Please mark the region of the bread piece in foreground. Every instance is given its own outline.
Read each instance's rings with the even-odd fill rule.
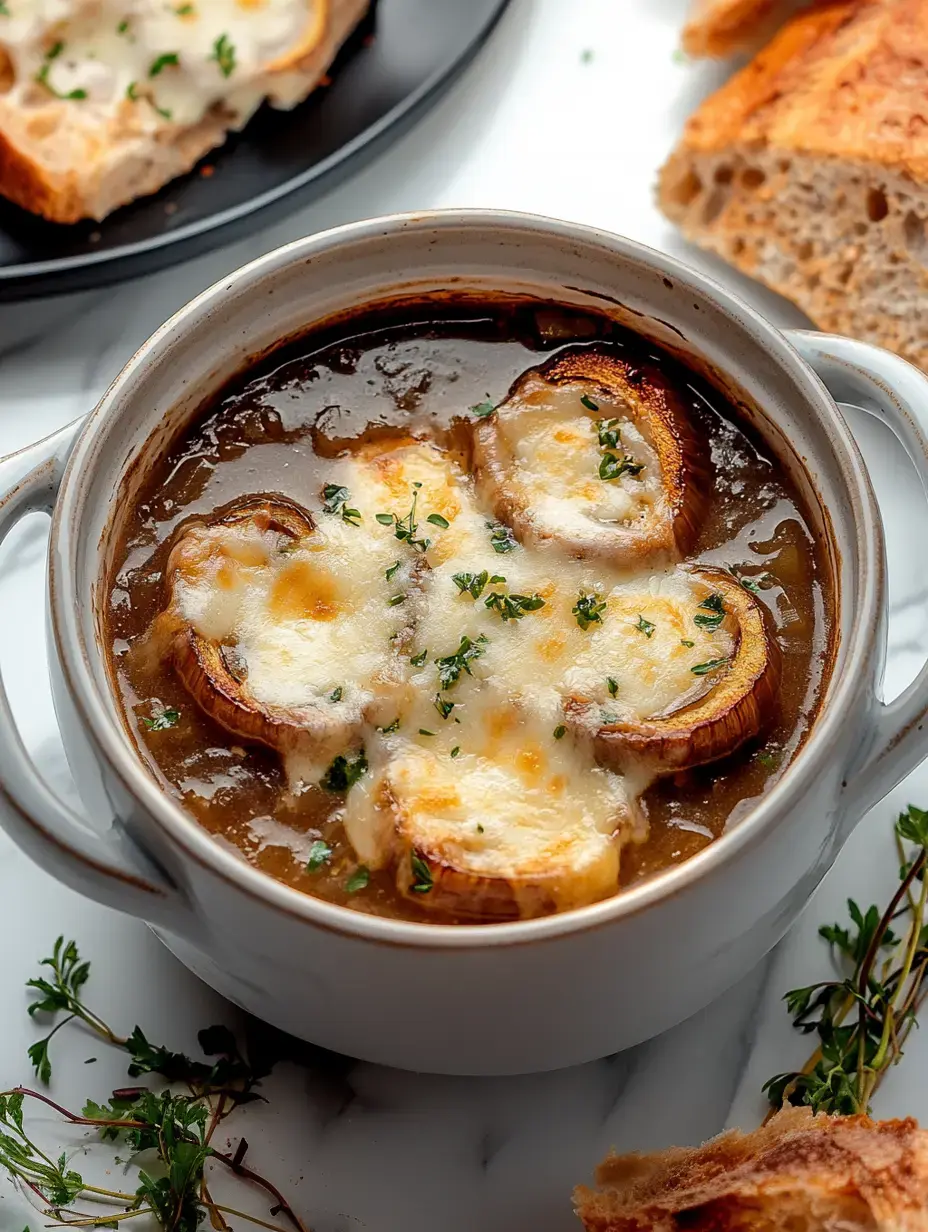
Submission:
[[[720,58],[757,49],[774,34],[781,25],[799,10],[807,7],[816,0],[696,0],[689,15],[681,36],[682,49],[693,58]]]
[[[849,334],[889,347],[917,364],[928,367],[928,123],[925,92],[928,81],[928,8],[919,0],[872,1],[821,6],[793,20],[754,60],[699,108],[660,175],[659,205],[691,241],[717,253],[799,305],[823,329]]]
[[[368,0],[289,0],[270,13],[255,13],[253,5],[181,6],[139,0],[129,13],[110,0],[72,5],[67,17],[43,27],[30,10],[28,0],[6,0],[0,22],[0,195],[54,222],[72,223],[84,218],[102,219],[119,206],[154,192],[195,165],[198,160],[244,126],[265,99],[281,109],[295,106],[317,86],[337,53],[368,7]],[[272,38],[282,9],[294,28],[278,45]]]
[[[748,1134],[731,1130],[696,1148],[673,1148],[652,1155],[611,1156],[597,1169],[597,1189],[577,1188],[575,1206],[587,1232],[765,1232],[924,1232],[928,1227],[928,1135],[912,1119],[875,1122],[864,1116],[834,1117],[822,1113],[814,1117],[810,1109],[786,1107],[765,1126]]]

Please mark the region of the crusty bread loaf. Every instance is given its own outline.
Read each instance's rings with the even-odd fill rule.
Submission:
[[[575,1193],[575,1206],[587,1232],[810,1232],[926,1232],[928,1228],[928,1134],[912,1120],[874,1122],[866,1117],[813,1116],[811,1110],[787,1107],[763,1127],[751,1133],[728,1132],[697,1148],[675,1148],[652,1155],[612,1156],[597,1171],[597,1189],[579,1188]]]
[[[321,80],[340,47],[366,11],[370,0],[325,0],[312,8],[305,36],[289,55],[268,64],[245,104],[233,110],[217,103],[196,123],[186,125],[152,117],[150,108],[143,111],[127,97],[102,124],[99,112],[79,102],[55,97],[38,82],[16,83],[11,58],[0,45],[0,195],[55,222],[70,223],[86,217],[100,220],[119,206],[153,192],[190,169],[204,155],[224,141],[228,133],[243,126],[265,98],[287,108],[304,99]]]
[[[792,20],[756,58],[705,102],[688,122],[683,138],[661,171],[658,202],[691,241],[714,251],[795,302],[821,327],[884,345],[928,368],[928,6],[921,0],[860,0],[820,6]]]
[[[693,58],[719,58],[746,51],[752,51],[763,45],[788,18],[817,0],[695,0],[681,37],[682,49]]]

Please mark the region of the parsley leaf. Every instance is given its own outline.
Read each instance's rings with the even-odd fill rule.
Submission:
[[[656,626],[651,622],[646,620],[640,613],[634,627],[640,632],[650,639],[655,631]]]
[[[452,687],[459,679],[462,672],[472,676],[471,663],[484,654],[483,646],[489,641],[483,634],[475,641],[464,635],[456,651],[435,660],[439,675],[440,689],[446,690]]]
[[[486,586],[489,577],[488,571],[484,570],[479,573],[462,572],[453,575],[452,580],[461,594],[468,593],[475,601],[479,598]]]
[[[308,859],[306,867],[308,871],[316,871],[328,862],[332,855],[332,849],[327,843],[322,840],[315,840],[311,845]]]
[[[510,528],[504,524],[497,521],[489,521],[484,524],[491,531],[490,538],[493,549],[500,555],[514,550],[518,545]]]
[[[489,609],[497,611],[503,621],[519,620],[524,617],[525,612],[536,611],[545,605],[545,600],[536,593],[529,596],[514,594],[507,595],[501,592],[492,592],[485,600],[485,606]]]
[[[320,785],[323,789],[335,793],[345,793],[367,772],[368,764],[363,748],[354,758],[343,755],[337,755],[333,760],[320,781]]]
[[[369,885],[370,879],[370,873],[368,868],[361,864],[351,875],[347,880],[345,884],[346,893],[353,894],[365,889]]]
[[[707,613],[699,612],[694,617],[694,623],[699,626],[711,630],[717,629],[727,613],[723,603],[722,596],[718,592],[714,592],[699,604],[700,609],[707,609]]]
[[[411,865],[413,877],[413,882],[410,888],[414,893],[427,893],[432,889],[434,884],[431,870],[427,862],[414,852],[411,856]]]
[[[727,665],[730,661],[729,656],[708,661],[704,663],[696,665],[690,669],[693,674],[700,676],[706,675]]]

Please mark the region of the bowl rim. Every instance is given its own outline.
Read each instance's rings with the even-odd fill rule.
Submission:
[[[869,682],[860,665],[871,660],[879,630],[883,585],[883,542],[880,515],[862,456],[842,414],[821,381],[782,332],[727,287],[671,255],[597,227],[527,213],[492,209],[440,209],[382,216],[328,229],[277,248],[223,277],[175,312],[129,359],[85,421],[69,457],[52,517],[49,558],[49,612],[51,633],[66,686],[97,753],[148,818],[182,852],[232,888],[290,918],[339,935],[400,948],[462,950],[537,943],[597,929],[661,905],[728,865],[742,850],[760,841],[811,785]],[[124,386],[179,332],[255,282],[337,247],[412,229],[431,232],[463,228],[530,232],[551,242],[595,244],[683,284],[754,333],[825,428],[856,527],[856,593],[843,595],[836,577],[834,660],[831,677],[807,738],[784,774],[736,824],[691,858],[596,903],[544,917],[500,923],[450,925],[379,917],[320,899],[274,879],[221,846],[153,779],[125,732],[107,713],[108,698],[98,686],[89,659],[104,653],[98,644],[88,647],[82,634],[75,556],[81,536],[72,508],[94,463],[96,437],[110,417],[118,414]],[[856,616],[843,641],[844,664],[837,664],[841,611],[847,606]]]

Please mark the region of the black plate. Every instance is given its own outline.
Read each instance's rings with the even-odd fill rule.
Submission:
[[[102,286],[163,267],[225,243],[252,227],[255,213],[262,212],[262,224],[291,211],[356,168],[404,130],[472,58],[492,30],[509,0],[381,0],[342,50],[331,72],[332,84],[316,91],[303,105],[288,113],[264,107],[241,133],[233,136],[190,174],[172,182],[157,194],[120,209],[102,223],[86,222],[65,226],[46,222],[0,199],[0,300],[12,300]]]

